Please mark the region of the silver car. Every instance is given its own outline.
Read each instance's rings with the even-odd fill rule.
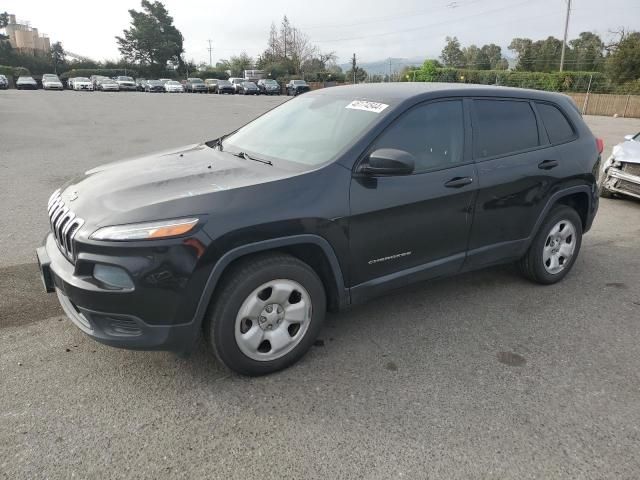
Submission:
[[[636,133],[638,134],[625,136],[625,141],[613,147],[612,154],[603,165],[600,189],[600,196],[608,198],[616,194],[620,194],[634,197],[640,199],[640,133]]]

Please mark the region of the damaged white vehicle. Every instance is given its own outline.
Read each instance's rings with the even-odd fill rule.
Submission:
[[[600,197],[610,198],[615,194],[627,195],[640,199],[640,132],[635,135],[629,135],[625,136],[625,141],[613,147],[612,154],[603,165],[600,189]]]

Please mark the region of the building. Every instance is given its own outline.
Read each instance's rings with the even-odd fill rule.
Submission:
[[[45,35],[40,35],[37,28],[30,27],[28,23],[16,23],[16,15],[10,14],[8,23],[5,28],[6,34],[12,47],[27,53],[38,53],[36,52],[48,53],[50,49],[50,39]]]

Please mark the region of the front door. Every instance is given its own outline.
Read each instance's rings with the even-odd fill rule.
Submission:
[[[415,157],[415,169],[412,175],[386,176],[354,176],[351,185],[350,198],[351,214],[349,226],[351,262],[352,295],[354,302],[373,295],[380,291],[401,286],[409,282],[455,272],[460,269],[466,253],[476,186],[475,169],[465,145],[469,144],[470,134],[462,100],[444,100],[421,104],[412,108],[397,119],[379,136],[370,149],[392,148],[407,151]]]

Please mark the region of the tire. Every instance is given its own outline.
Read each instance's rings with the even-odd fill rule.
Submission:
[[[582,221],[579,215],[573,208],[563,205],[558,205],[551,210],[544,221],[525,255],[518,261],[518,266],[522,274],[531,281],[541,284],[547,285],[559,282],[569,273],[577,258],[580,250],[582,238]]]
[[[321,328],[326,312],[326,297],[323,284],[313,269],[295,257],[282,254],[263,254],[248,258],[234,266],[225,276],[211,303],[204,325],[205,336],[218,360],[229,369],[244,375],[255,376],[272,373],[290,366],[301,358],[312,345]],[[278,352],[269,338],[277,339],[282,345]],[[247,311],[246,317],[241,314],[241,310]],[[289,322],[302,318],[302,322]]]

